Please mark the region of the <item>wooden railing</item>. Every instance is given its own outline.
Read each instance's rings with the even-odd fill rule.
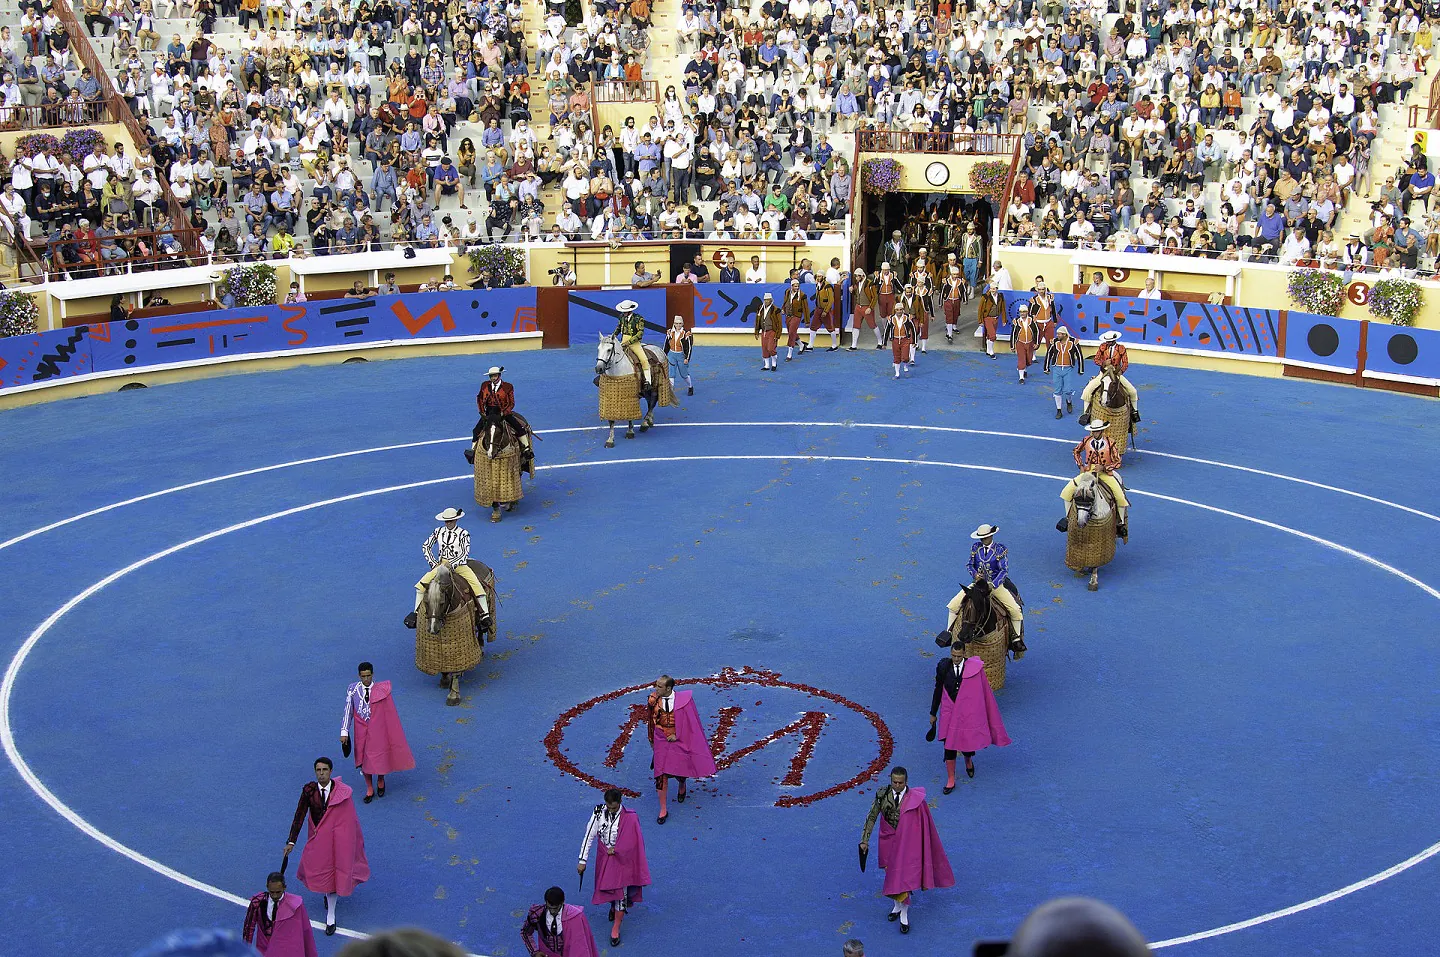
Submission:
[[[78,101],[44,105],[0,107],[0,130],[42,130],[48,128],[89,125],[105,122],[108,109],[107,104],[102,101]]]
[[[104,259],[89,240],[69,239],[31,243],[25,246],[26,255],[21,260],[21,278],[31,282],[88,278],[106,274],[120,274],[202,264],[205,260],[192,254],[190,250],[199,248],[199,230],[187,227],[167,230],[133,230],[114,234],[104,238],[117,242],[144,242],[151,251],[145,254],[129,254],[120,258]],[[165,253],[159,252],[159,239],[166,235],[175,237],[182,247],[178,252]]]
[[[658,82],[653,80],[628,81],[600,80],[593,83],[593,95],[592,102],[609,104],[642,102],[659,103]]]
[[[866,152],[958,154],[1010,155],[1022,139],[1022,134],[1002,133],[978,133],[916,132],[888,130],[861,130],[856,133],[859,151]]]
[[[1426,105],[1410,105],[1408,125],[1412,128],[1440,129],[1440,70],[1430,83]]]
[[[69,45],[83,66],[89,68],[99,82],[104,104],[112,120],[125,127],[135,145],[137,153],[148,152],[148,139],[137,118],[114,87],[107,68],[101,61],[92,45],[90,36],[75,17],[74,9],[67,0],[53,0],[51,10],[65,25],[69,39]],[[188,211],[176,200],[163,171],[157,169],[156,174],[168,212],[177,227],[189,223]],[[182,236],[187,253],[198,253],[198,232],[192,229],[177,229],[175,235]]]

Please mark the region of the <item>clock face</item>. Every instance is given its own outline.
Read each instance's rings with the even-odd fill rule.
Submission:
[[[950,177],[950,172],[948,166],[942,162],[936,161],[928,165],[925,172],[925,176],[928,182],[934,186],[941,186],[947,183]]]

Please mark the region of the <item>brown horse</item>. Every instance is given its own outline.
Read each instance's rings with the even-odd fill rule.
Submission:
[[[1089,404],[1081,418],[1082,425],[1094,420],[1105,422],[1107,427],[1104,433],[1119,454],[1123,455],[1133,442],[1134,417],[1132,405],[1127,394],[1121,384],[1119,374],[1109,371],[1102,371],[1097,378],[1098,384],[1091,396]]]
[[[485,643],[496,638],[496,594],[493,571],[480,562],[467,562],[485,590],[489,614],[481,616],[463,579],[441,563],[426,590],[416,631],[416,666],[427,674],[439,674],[439,686],[448,688],[447,705],[458,705],[460,701],[460,675],[478,665],[483,658]]]

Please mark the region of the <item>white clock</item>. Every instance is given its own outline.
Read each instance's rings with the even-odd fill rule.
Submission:
[[[944,162],[936,161],[929,164],[926,168],[925,173],[925,177],[928,183],[933,186],[938,187],[945,185],[948,181],[950,177],[950,171],[948,166]]]

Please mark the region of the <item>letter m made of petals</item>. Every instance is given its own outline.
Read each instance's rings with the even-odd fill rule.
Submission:
[[[456,326],[447,302],[441,301],[417,317],[413,316],[403,301],[397,299],[391,307],[394,314],[412,337],[419,335],[422,330],[438,317],[443,332],[453,332]]]
[[[715,733],[710,747],[716,759],[717,770],[723,770],[785,737],[799,736],[797,747],[786,774],[780,782],[782,786],[795,787],[803,784],[804,772],[812,757],[821,732],[831,716],[824,712],[806,711],[795,720],[747,745],[733,751],[726,752],[729,736],[742,712],[740,707],[727,706],[720,709]],[[633,734],[645,721],[646,705],[632,705],[630,712],[609,749],[604,764],[608,769],[618,766]]]

